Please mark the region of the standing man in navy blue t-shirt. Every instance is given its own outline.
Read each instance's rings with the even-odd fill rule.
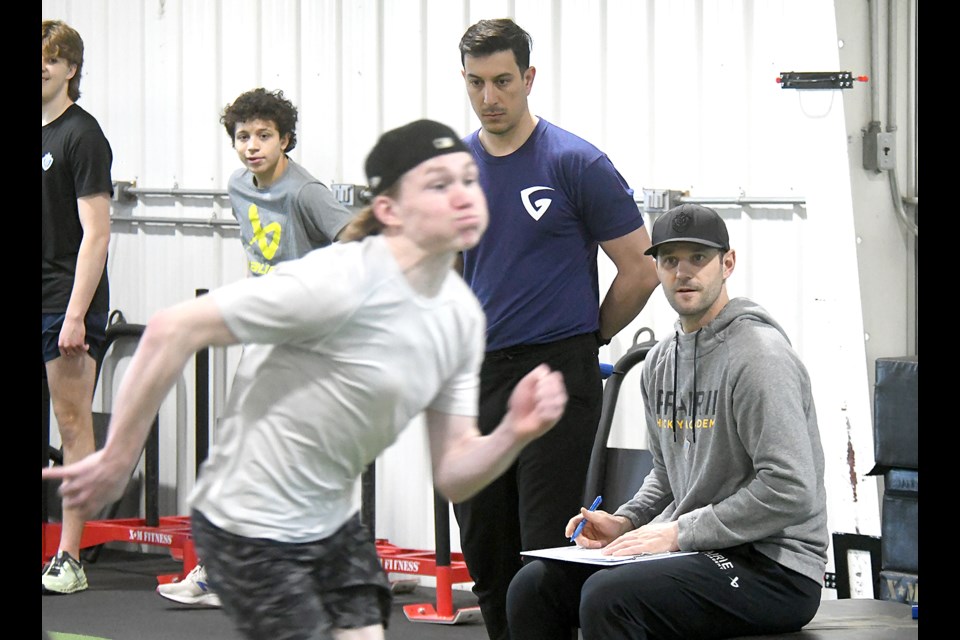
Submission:
[[[526,448],[515,464],[475,498],[454,507],[461,530],[461,543],[490,639],[508,638],[505,606],[508,583],[521,566],[521,550],[563,545],[568,515],[581,507],[586,472],[601,411],[602,391],[597,350],[636,317],[658,284],[653,261],[644,255],[651,242],[629,186],[603,152],[584,140],[530,113],[527,100],[537,71],[529,64],[531,37],[510,19],[480,21],[467,30],[459,43],[466,89],[482,127],[464,140],[477,160],[480,180],[489,201],[490,225],[479,245],[464,253],[463,276],[481,301],[487,318],[487,350],[481,374],[480,427],[485,434],[502,420],[509,392],[520,378],[542,361],[563,373],[570,397],[565,416],[552,432]],[[598,277],[598,246],[612,260],[618,272],[601,304]]]
[[[112,150],[96,119],[77,104],[83,59],[83,40],[74,29],[60,21],[42,21],[42,214],[42,359],[62,442],[64,463],[76,462],[94,451],[92,405],[97,362],[102,355],[109,307],[109,295],[106,263],[110,234],[110,201],[113,191],[111,175]],[[89,585],[78,559],[84,521],[74,510],[64,508],[58,552],[42,572],[42,593],[66,594],[84,590]]]

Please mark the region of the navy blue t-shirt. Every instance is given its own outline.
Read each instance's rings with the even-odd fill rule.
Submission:
[[[599,290],[597,256],[599,243],[626,235],[643,225],[643,218],[633,198],[633,192],[606,155],[590,143],[541,119],[528,140],[514,153],[499,158],[484,151],[477,131],[464,139],[477,162],[490,213],[490,226],[476,247],[464,253],[464,278],[481,302],[487,318],[487,351],[523,344],[543,344],[599,329]]]

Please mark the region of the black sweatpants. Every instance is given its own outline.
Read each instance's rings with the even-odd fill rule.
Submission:
[[[516,576],[510,587],[508,599],[509,626],[514,638],[526,640],[571,640],[573,630],[579,627],[584,640],[714,640],[745,635],[786,633],[797,631],[812,619],[820,605],[822,588],[816,581],[782,566],[758,552],[749,544],[730,549],[618,566],[612,568],[550,560],[537,560],[526,565]]]
[[[602,394],[597,341],[591,333],[544,345],[520,346],[487,353],[481,371],[481,387],[478,425],[484,435],[493,431],[506,413],[508,400],[517,382],[539,364],[546,363],[563,374],[569,400],[564,415],[553,429],[524,448],[515,464],[475,497],[454,507],[461,534],[461,546],[489,636],[493,640],[509,639],[506,614],[506,595],[511,580],[522,565],[520,551],[568,544],[564,534],[565,525],[582,507],[587,468],[600,417]]]

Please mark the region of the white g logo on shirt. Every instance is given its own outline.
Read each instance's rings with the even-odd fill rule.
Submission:
[[[546,212],[552,202],[550,198],[542,198],[535,201],[531,202],[530,196],[537,191],[544,190],[553,192],[553,188],[542,186],[535,186],[523,189],[520,193],[523,205],[527,212],[534,220],[538,221]]]

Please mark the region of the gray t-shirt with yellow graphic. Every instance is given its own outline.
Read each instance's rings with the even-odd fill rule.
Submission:
[[[279,179],[263,190],[255,186],[252,173],[245,168],[236,171],[229,180],[228,191],[234,215],[239,223],[248,269],[251,275],[262,275],[268,273],[280,262],[300,258],[311,250],[329,245],[354,215],[337,200],[328,188],[288,157],[288,167]]]

